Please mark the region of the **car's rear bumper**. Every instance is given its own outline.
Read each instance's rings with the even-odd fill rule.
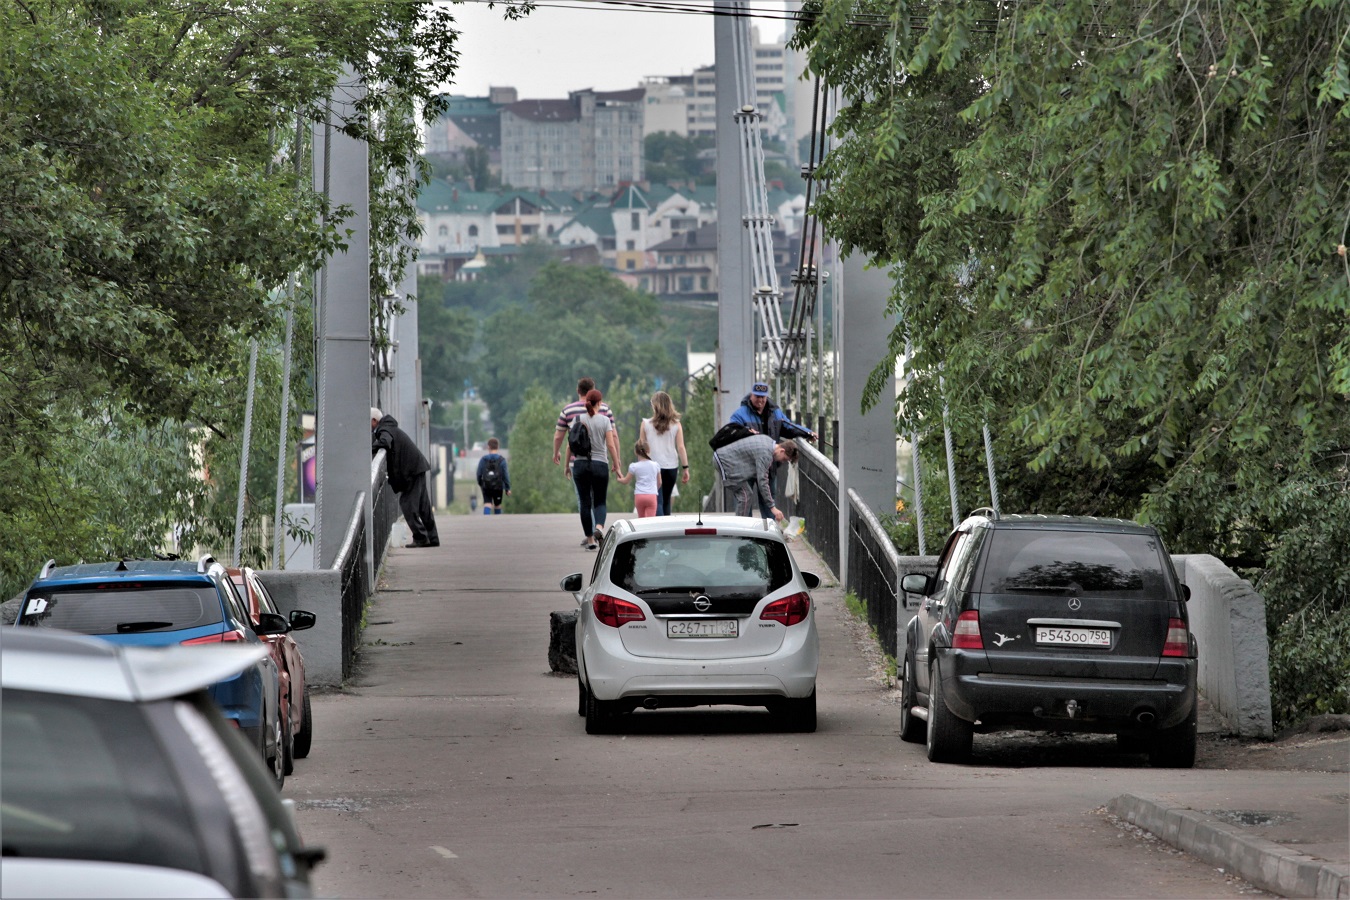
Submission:
[[[1016,727],[1033,729],[1110,732],[1167,728],[1179,724],[1191,714],[1197,700],[1195,659],[1163,659],[1153,679],[1114,679],[1083,677],[993,674],[980,660],[959,651],[947,651],[938,655],[945,699],[951,712],[967,721],[978,722],[982,730]]]
[[[778,652],[765,656],[723,659],[678,659],[639,657],[624,652],[616,634],[609,640],[598,638],[594,632],[582,633],[580,661],[589,690],[600,700],[667,698],[665,705],[689,705],[706,696],[706,703],[753,704],[762,699],[808,697],[814,689],[818,667],[818,640],[814,631],[804,631],[785,640]]]

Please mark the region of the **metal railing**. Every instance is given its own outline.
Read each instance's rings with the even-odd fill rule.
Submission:
[[[372,574],[378,574],[388,547],[389,539],[400,512],[396,494],[388,484],[387,465],[387,455],[382,449],[372,460],[371,478],[373,554],[371,568]]]
[[[832,462],[806,441],[798,440],[798,494],[791,513],[801,517],[805,523],[804,536],[832,572],[840,573],[840,551],[838,521],[838,469]]]
[[[902,599],[899,593],[900,565],[898,552],[877,518],[853,490],[849,490],[848,551],[848,574],[845,584],[865,605],[869,622],[885,652],[893,658],[898,658],[898,620]]]
[[[342,678],[348,678],[352,671],[366,602],[373,591],[364,558],[365,538],[365,514],[366,492],[361,492],[356,499],[346,532],[332,568],[340,574],[342,619]]]

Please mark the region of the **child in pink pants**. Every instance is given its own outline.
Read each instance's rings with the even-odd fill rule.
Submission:
[[[629,465],[627,474],[616,478],[618,482],[625,484],[634,483],[636,509],[639,517],[654,517],[656,513],[660,478],[660,466],[650,459],[647,445],[640,440],[634,445],[634,452],[637,459]]]

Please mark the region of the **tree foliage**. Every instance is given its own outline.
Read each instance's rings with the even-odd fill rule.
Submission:
[[[310,164],[294,135],[327,118],[327,99],[348,68],[365,83],[368,93],[342,129],[369,144],[372,163],[372,297],[389,296],[417,228],[414,185],[420,170],[412,111],[438,112],[435,88],[454,72],[456,34],[450,14],[429,2],[337,0],[299,4],[82,0],[74,3],[0,3],[0,276],[0,464],[31,479],[7,479],[0,503],[16,524],[0,554],[0,581],[10,587],[31,577],[32,559],[49,555],[66,559],[147,552],[170,523],[190,527],[210,517],[214,501],[187,487],[182,475],[229,454],[215,442],[239,443],[244,392],[240,377],[253,338],[271,355],[278,349],[285,308],[273,296],[293,272],[307,272],[345,239],[342,209],[332,209],[305,183]],[[239,478],[225,466],[210,469],[209,492]]]
[[[910,341],[914,376],[898,404],[899,422],[939,440],[944,401],[960,441],[974,447],[984,421],[993,429],[1002,471],[1025,511],[1074,511],[1097,495],[1121,512],[1158,522],[1176,551],[1201,551],[1268,570],[1273,627],[1311,596],[1344,607],[1350,538],[1341,526],[1350,485],[1350,275],[1345,253],[1350,216],[1350,6],[1324,0],[1143,5],[1075,1],[977,4],[824,2],[809,6],[810,24],[798,35],[815,69],[847,98],[835,125],[841,143],[824,164],[829,183],[816,208],[833,237],[898,272],[891,308],[900,323],[870,385],[873,402]]]
[[[552,397],[574,397],[577,379],[590,376],[603,386],[624,381],[650,385],[657,376],[669,382],[676,369],[658,339],[662,324],[655,299],[629,288],[611,274],[597,267],[575,266],[553,261],[541,268],[530,283],[526,304],[509,306],[491,315],[482,325],[483,356],[478,365],[480,394],[488,403],[498,428],[509,431],[530,385],[541,384]]]

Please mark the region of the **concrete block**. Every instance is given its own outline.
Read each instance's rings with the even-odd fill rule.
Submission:
[[[307,684],[316,687],[335,687],[341,685],[343,678],[342,642],[343,636],[341,574],[334,570],[270,570],[257,572],[283,616],[298,608],[316,614],[316,623],[313,629],[294,632],[293,636],[299,645],[305,662]]]
[[[550,641],[548,651],[548,658],[551,672],[577,675],[576,645],[575,634],[577,610],[563,610],[550,612]]]

